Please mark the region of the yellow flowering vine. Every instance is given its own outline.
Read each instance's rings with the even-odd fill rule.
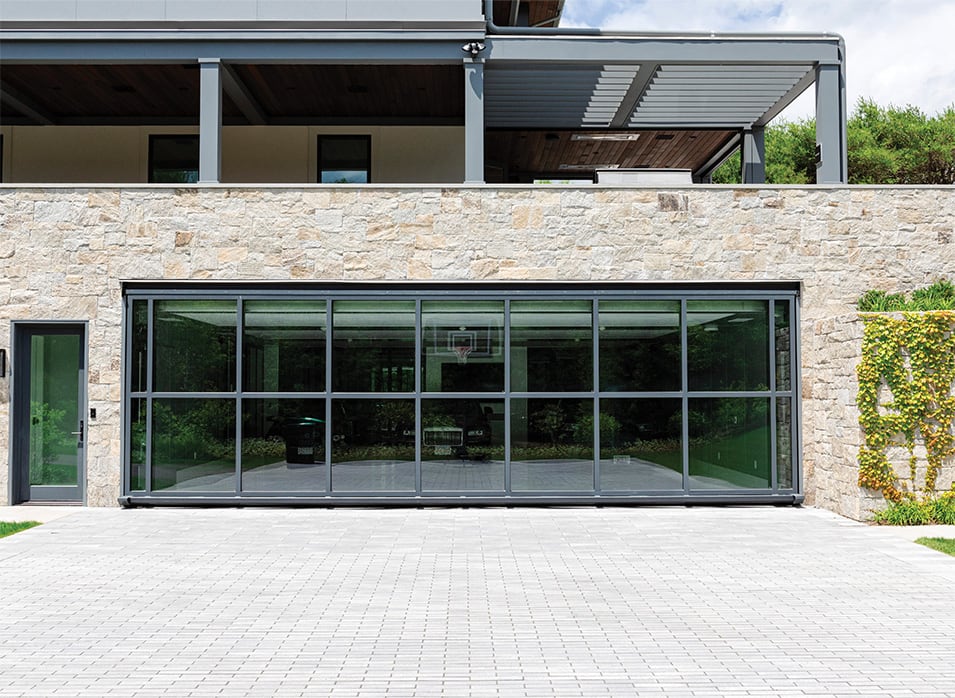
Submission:
[[[927,312],[905,312],[898,316],[882,314],[863,314],[864,331],[861,363],[857,367],[859,390],[857,399],[864,442],[859,453],[859,485],[881,491],[886,499],[897,502],[917,495],[900,484],[886,454],[889,447],[903,447],[908,453],[910,480],[914,485],[919,464],[915,445],[921,441],[925,449],[925,478],[922,494],[933,495],[943,462],[955,454],[955,436],[952,431],[955,420],[955,396],[951,393],[955,382],[955,311],[931,311]]]

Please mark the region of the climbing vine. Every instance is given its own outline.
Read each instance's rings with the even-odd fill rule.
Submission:
[[[880,490],[887,499],[896,502],[916,497],[916,474],[919,464],[916,444],[923,443],[925,452],[925,477],[921,494],[931,495],[935,492],[938,476],[944,461],[955,454],[955,436],[952,431],[955,420],[955,397],[952,393],[955,374],[955,311],[933,311],[924,313],[904,312],[900,315],[863,314],[864,330],[861,362],[857,368],[859,391],[857,399],[864,441],[859,453],[859,485]],[[907,451],[911,489],[900,484],[887,455],[889,447],[902,447]]]

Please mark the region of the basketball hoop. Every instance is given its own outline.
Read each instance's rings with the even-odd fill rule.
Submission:
[[[454,347],[454,351],[457,356],[457,363],[462,365],[467,364],[467,360],[474,347],[465,345],[466,346],[458,346]]]

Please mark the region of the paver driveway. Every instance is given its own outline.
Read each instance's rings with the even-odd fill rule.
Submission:
[[[955,559],[915,545],[892,532],[860,525],[810,508],[557,508],[553,509],[294,510],[230,509],[84,510],[0,541],[0,695],[263,695],[791,695],[955,695]]]

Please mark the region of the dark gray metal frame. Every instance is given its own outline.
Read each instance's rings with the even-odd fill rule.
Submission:
[[[46,330],[52,333],[74,331],[80,335],[82,360],[79,397],[79,414],[83,415],[86,426],[82,444],[79,454],[77,487],[49,488],[50,496],[40,501],[66,501],[86,504],[87,495],[86,480],[86,466],[89,434],[88,407],[88,321],[37,321],[11,321],[11,340],[10,403],[11,407],[8,461],[8,501],[12,504],[30,501],[30,488],[29,477],[23,465],[29,436],[29,426],[26,422],[29,414],[29,388],[18,389],[17,378],[23,375],[24,360],[31,355],[25,342],[32,332]],[[80,495],[74,497],[74,490]]]
[[[425,504],[664,503],[800,503],[803,497],[801,489],[800,416],[798,393],[798,287],[794,284],[677,284],[665,286],[630,284],[457,284],[445,286],[414,284],[398,287],[369,284],[182,285],[141,283],[125,285],[123,387],[123,504],[298,504],[302,505]],[[499,399],[505,402],[505,491],[422,491],[421,429],[415,429],[416,468],[415,491],[350,492],[332,490],[331,449],[326,450],[325,489],[312,492],[259,492],[242,490],[241,437],[243,398],[323,399],[329,416],[333,399],[414,399],[416,426],[421,424],[422,399]],[[600,398],[682,398],[683,420],[683,491],[600,491],[599,430],[595,430],[594,491],[512,492],[510,477],[510,399],[543,398],[592,399],[595,425],[599,423]],[[236,487],[232,493],[150,492],[152,459],[146,461],[146,491],[130,491],[130,424],[127,416],[131,399],[147,399],[147,454],[152,452],[151,398],[201,398],[235,399],[236,403]],[[236,391],[221,393],[159,393],[152,391],[152,370],[148,373],[146,391],[131,393],[126,360],[130,350],[133,300],[147,300],[149,309],[148,348],[151,363],[154,300],[191,299],[236,299]],[[510,300],[542,298],[589,300],[594,306],[594,385],[591,391],[565,393],[510,391]],[[504,300],[505,392],[434,393],[421,391],[421,301],[429,299],[462,300]],[[387,300],[416,300],[416,366],[414,391],[389,393],[332,392],[332,302],[344,300]],[[326,299],[326,391],[316,392],[244,392],[242,382],[243,301],[248,300],[309,300]],[[603,392],[599,390],[598,301],[604,299],[678,300],[681,304],[682,390],[662,392]],[[689,398],[758,397],[770,400],[771,488],[750,490],[690,489],[686,410]],[[687,391],[686,301],[703,298],[768,301],[770,328],[767,344],[771,382],[768,391]],[[776,386],[773,320],[775,300],[790,301],[790,391],[779,391]],[[792,405],[792,488],[779,489],[777,479],[776,398],[789,398]],[[325,419],[325,444],[332,444],[332,419]]]

